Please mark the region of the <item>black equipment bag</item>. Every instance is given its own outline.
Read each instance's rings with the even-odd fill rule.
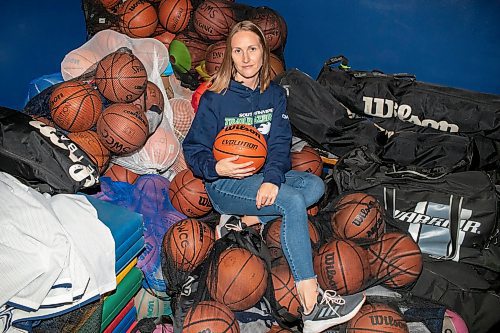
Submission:
[[[34,119],[27,115],[11,109],[0,107],[0,171],[7,172],[29,186],[50,194],[65,193],[75,193],[86,188],[92,187],[98,183],[98,168],[83,151],[60,131],[54,128]]]
[[[287,111],[292,127],[295,136],[302,138],[313,146],[324,149],[333,154],[341,156],[357,146],[365,145],[375,150],[380,149],[380,144],[385,141],[385,134],[377,128],[371,120],[354,115],[322,86],[306,74],[296,69],[290,69],[274,79],[287,91]]]
[[[390,131],[435,129],[444,132],[467,135],[475,138],[481,157],[481,166],[487,166],[498,162],[499,157],[500,127],[500,96],[431,84],[417,81],[414,75],[406,74],[385,74],[379,71],[363,71],[351,70],[345,57],[339,56],[326,61],[317,79],[318,83],[326,88],[332,96],[356,114],[371,118],[381,127]],[[340,67],[333,67],[334,64],[340,64]]]
[[[498,195],[495,187],[486,173],[481,171],[469,171],[439,174],[425,174],[395,166],[387,163],[374,153],[361,147],[355,149],[341,158],[334,170],[334,179],[339,193],[359,191],[374,195],[384,207],[389,222],[401,230],[408,232],[417,241],[422,252],[441,259],[448,259],[473,264],[500,273],[500,252],[498,246],[499,221],[498,210]]]

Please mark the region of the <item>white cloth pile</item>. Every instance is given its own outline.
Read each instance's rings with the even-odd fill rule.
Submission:
[[[62,194],[51,196],[42,194],[26,186],[7,173],[0,172],[0,332],[16,332],[20,330],[29,330],[33,321],[58,315],[64,313],[98,299],[103,294],[116,288],[114,240],[109,229],[98,219],[96,210],[83,195],[70,195]]]

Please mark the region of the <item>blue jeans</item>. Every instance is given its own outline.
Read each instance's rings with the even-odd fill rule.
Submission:
[[[312,262],[312,250],[309,235],[307,220],[307,208],[317,202],[324,193],[324,184],[321,178],[309,173],[291,170],[285,174],[286,181],[281,186],[274,204],[256,209],[256,198],[257,192],[263,180],[263,174],[256,174],[243,179],[222,178],[210,183],[205,184],[207,192],[215,210],[222,214],[241,215],[251,215],[258,216],[263,224],[267,223],[277,217],[282,216],[280,235],[282,249],[291,269],[295,282],[316,277]]]

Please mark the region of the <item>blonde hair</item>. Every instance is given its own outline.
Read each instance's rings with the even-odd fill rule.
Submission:
[[[260,92],[264,92],[269,87],[271,79],[270,78],[270,52],[264,35],[260,28],[257,25],[250,21],[241,21],[234,25],[231,30],[226,41],[226,49],[222,63],[218,71],[212,76],[209,90],[219,93],[228,88],[231,80],[236,75],[236,71],[232,57],[232,49],[231,42],[233,37],[237,32],[244,31],[249,31],[255,33],[258,37],[263,50],[263,57],[262,66],[259,72]]]

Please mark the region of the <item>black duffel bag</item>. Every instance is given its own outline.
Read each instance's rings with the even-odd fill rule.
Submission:
[[[390,131],[415,130],[415,128],[422,130],[430,128],[444,132],[466,135],[474,138],[481,156],[481,166],[485,167],[497,163],[499,158],[498,152],[500,139],[500,96],[426,83],[417,81],[414,75],[408,74],[385,74],[379,71],[361,71],[353,70],[348,67],[348,60],[341,55],[330,59],[325,63],[317,79],[318,83],[327,89],[331,95],[348,108],[352,112],[372,119],[379,126]],[[333,67],[337,63],[340,67]]]
[[[75,193],[86,188],[92,187],[98,183],[98,168],[81,149],[60,131],[54,128],[34,119],[27,115],[11,109],[0,107],[0,171],[7,172],[27,185],[45,193],[53,194],[62,193]]]
[[[498,245],[499,224],[497,191],[488,174],[481,171],[470,171],[426,174],[413,170],[395,166],[382,160],[379,156],[362,147],[355,149],[341,158],[334,170],[334,179],[339,193],[362,192],[375,196],[386,210],[387,222],[399,229],[409,233],[417,242],[422,252],[439,259],[445,259],[467,263],[482,267],[500,273],[500,257]]]

